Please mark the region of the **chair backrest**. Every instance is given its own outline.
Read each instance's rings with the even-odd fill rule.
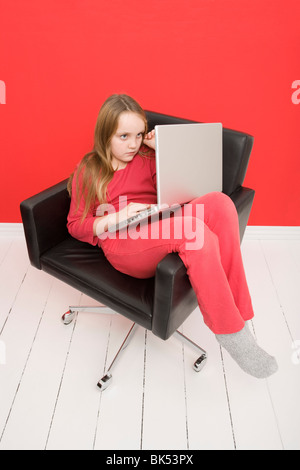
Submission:
[[[70,205],[70,198],[67,191],[67,179],[21,202],[20,207],[25,234],[28,252],[31,264],[41,270],[40,257],[47,250],[52,248],[64,240],[69,236],[66,224]]]
[[[254,139],[251,135],[225,128],[223,128],[223,192],[228,195],[232,194],[238,187],[242,186],[246,173]],[[150,111],[146,111],[146,113],[149,129],[153,129],[155,125],[174,124],[189,123],[198,122],[180,118]]]

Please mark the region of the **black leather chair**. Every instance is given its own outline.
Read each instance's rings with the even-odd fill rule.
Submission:
[[[174,253],[167,255],[157,266],[155,277],[148,279],[137,279],[121,273],[114,269],[106,259],[101,249],[79,241],[69,235],[66,225],[70,202],[66,188],[67,179],[20,203],[21,212],[30,261],[33,266],[50,274],[84,293],[118,313],[132,320],[133,324],[107,372],[97,384],[101,389],[105,389],[111,381],[112,369],[120,352],[127,345],[136,325],[150,330],[164,341],[174,334],[194,347],[201,354],[194,364],[195,371],[201,370],[207,359],[207,352],[177,331],[180,326],[197,306],[197,300],[188,278],[185,267],[179,256]],[[254,198],[254,190],[242,187],[253,143],[253,137],[247,134],[223,128],[223,192],[230,196],[236,206],[239,218],[241,241],[244,233]],[[158,124],[173,124],[194,122],[188,120],[148,111],[146,111],[150,130]],[[70,307],[68,312],[63,315],[62,319],[65,324],[69,324],[73,319],[76,312],[85,308],[81,307]]]

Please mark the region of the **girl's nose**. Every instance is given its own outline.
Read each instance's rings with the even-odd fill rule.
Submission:
[[[129,147],[134,149],[135,147],[136,149],[136,140],[135,139],[131,139],[129,142]]]

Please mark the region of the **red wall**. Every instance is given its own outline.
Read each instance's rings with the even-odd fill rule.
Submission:
[[[256,190],[256,197],[249,223],[253,225],[300,225],[299,173],[300,125],[300,76],[299,63],[300,51],[300,0],[152,0],[148,3],[141,0],[0,0],[0,81],[0,111],[1,195],[0,222],[20,222],[19,205],[21,200],[68,176],[77,161],[91,148],[95,121],[100,105],[107,96],[115,92],[125,92],[136,98],[144,108],[201,121],[221,121],[224,126],[250,133],[256,138],[245,183]]]

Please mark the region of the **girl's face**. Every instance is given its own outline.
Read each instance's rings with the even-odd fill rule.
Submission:
[[[125,168],[127,164],[132,160],[139,150],[142,143],[145,131],[145,124],[142,118],[138,114],[128,111],[121,113],[119,118],[118,127],[111,140],[112,165],[114,170],[119,170]]]

